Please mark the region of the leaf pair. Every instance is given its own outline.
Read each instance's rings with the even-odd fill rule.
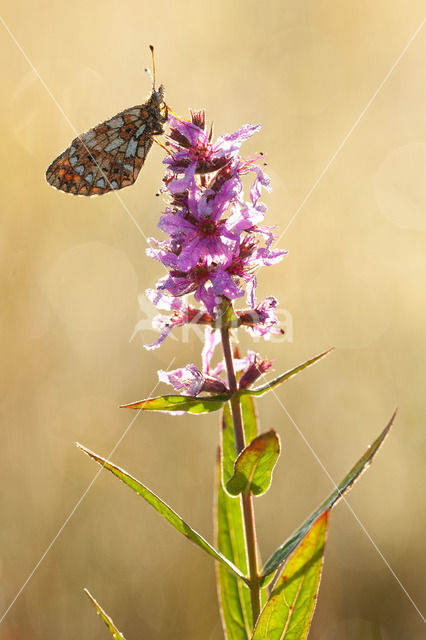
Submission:
[[[263,608],[253,631],[249,589],[221,565],[217,568],[219,596],[223,626],[228,640],[302,640],[307,637],[316,601],[323,564],[323,554],[330,510],[351,487],[369,465],[388,434],[395,417],[395,412],[386,427],[342,481],[292,536],[283,543],[271,556],[265,564],[261,573],[261,591]],[[251,490],[259,495],[268,489],[273,468],[279,453],[279,439],[272,430],[257,437],[256,417],[252,398],[244,397],[242,407],[246,441],[252,442],[237,458],[234,468],[231,462],[236,455],[231,417],[228,408],[224,412],[222,431],[222,469],[218,468],[217,481],[217,527],[216,540],[217,548],[246,573],[247,569],[246,558],[242,557],[241,549],[244,544],[244,534],[240,499],[229,495]],[[275,572],[275,584],[268,599],[265,587]]]
[[[178,413],[186,412],[192,414],[208,413],[218,411],[225,406],[230,397],[229,394],[222,393],[212,396],[203,396],[167,395],[146,399],[128,404],[121,405],[121,408],[127,408],[139,410]],[[280,375],[270,382],[255,389],[246,389],[235,392],[239,397],[250,396],[261,396],[316,362],[327,355],[333,349],[329,349],[292,369]]]

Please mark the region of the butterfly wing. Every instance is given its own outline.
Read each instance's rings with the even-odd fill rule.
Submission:
[[[151,136],[160,133],[154,123],[147,104],[126,109],[74,139],[70,146],[52,162],[46,172],[47,182],[56,188],[65,192],[80,195],[99,195],[131,185],[136,179],[153,142]]]

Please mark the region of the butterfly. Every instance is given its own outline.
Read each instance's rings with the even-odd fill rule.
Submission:
[[[46,180],[52,186],[67,193],[86,196],[101,195],[110,191],[121,189],[134,183],[153,143],[153,136],[163,134],[163,126],[168,118],[168,108],[165,102],[165,91],[163,85],[155,89],[155,67],[152,93],[145,103],[125,109],[77,137],[71,142],[70,146],[51,163],[46,172]]]

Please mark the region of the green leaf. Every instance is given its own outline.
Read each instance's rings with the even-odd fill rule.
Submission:
[[[154,493],[127,472],[78,443],[76,443],[79,448],[102,466],[110,471],[149,503],[161,515],[180,532],[201,548],[236,574],[241,579],[248,583],[246,576],[231,562],[212,546],[200,535],[193,529],[174,511]]]
[[[383,443],[392,425],[396,415],[396,410],[385,428],[373,443],[336,488],[331,493],[327,498],[309,517],[302,526],[275,551],[266,562],[262,571],[262,585],[266,584],[266,578],[282,564],[296,547],[318,517],[325,511],[331,509],[350,488],[371,463],[373,458]]]
[[[165,412],[187,412],[193,414],[208,413],[220,410],[229,397],[227,394],[217,394],[219,395],[208,397],[196,397],[180,395],[167,395],[143,400],[129,404],[121,405],[120,408],[125,408]]]
[[[84,591],[89,598],[92,603],[100,616],[105,623],[108,629],[112,635],[116,640],[125,640],[123,635],[117,628],[110,617],[106,613],[86,588]]]
[[[307,637],[316,602],[323,565],[323,556],[327,530],[329,511],[325,511],[316,521],[305,535],[285,565],[276,583],[269,599],[262,611],[256,624],[252,640],[303,640]]]
[[[238,392],[242,396],[247,395],[260,396],[271,390],[277,386],[303,370],[304,369],[320,360],[334,350],[334,347],[312,358],[292,369],[282,374],[270,382],[254,389],[245,389]]]
[[[237,455],[232,419],[229,404],[225,404],[222,425],[222,478],[225,486],[234,473],[234,466]],[[251,442],[258,434],[257,419],[254,401],[250,396],[243,396],[240,399],[244,430],[245,442]]]
[[[229,479],[233,472],[236,453],[232,418],[229,405],[224,405],[221,434],[222,446],[221,465],[218,464],[216,479],[217,484],[215,541],[217,548],[246,575],[248,571],[245,547],[245,540],[241,502],[240,497],[231,497],[224,489],[221,479]],[[248,640],[251,636],[253,627],[250,595],[248,587],[236,578],[234,574],[226,570],[223,565],[217,564],[217,575],[218,593],[222,622],[227,640]],[[242,415],[246,441],[250,441],[257,436],[257,421],[254,403],[253,399],[247,396],[241,399]],[[261,589],[262,601],[266,599],[267,589]]]
[[[251,441],[239,455],[235,463],[233,476],[227,483],[226,488],[229,494],[235,496],[241,493],[247,493],[251,492],[255,495],[261,495],[267,491],[272,481],[272,473],[280,452],[280,443],[279,438],[274,429],[262,434]]]

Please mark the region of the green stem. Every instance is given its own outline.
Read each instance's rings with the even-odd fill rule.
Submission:
[[[260,579],[258,565],[254,509],[252,493],[241,495],[245,531],[246,549],[249,567],[250,591],[253,620],[254,626],[260,614]],[[223,321],[221,329],[222,344],[227,371],[229,388],[231,395],[230,403],[233,423],[237,455],[245,448],[245,441],[241,407],[239,398],[235,393],[238,389],[231,346],[229,325],[226,319],[226,310],[223,314]]]

